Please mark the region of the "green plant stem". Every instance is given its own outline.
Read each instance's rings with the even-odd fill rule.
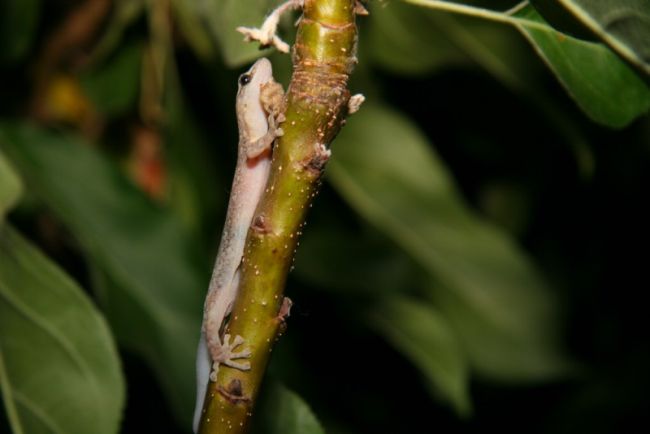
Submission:
[[[271,171],[266,190],[258,207],[248,234],[242,267],[240,294],[233,308],[226,332],[233,336],[241,335],[252,352],[250,371],[242,371],[222,366],[219,371],[217,381],[209,385],[199,432],[203,434],[234,433],[246,433],[249,427],[254,405],[273,345],[283,331],[285,318],[280,312],[283,302],[283,291],[307,212],[319,188],[321,176],[329,157],[328,145],[335,137],[346,118],[349,95],[347,84],[349,76],[356,62],[355,53],[356,49],[355,0],[305,0],[302,19],[299,24],[293,54],[294,71],[286,98],[285,122],[281,125],[285,133],[275,144]]]
[[[543,31],[549,31],[549,26],[545,24],[512,15],[528,3],[524,1],[520,3],[510,10],[503,12],[499,12],[488,9],[445,1],[437,0],[402,0],[408,3],[426,7],[437,10],[460,14],[507,24],[518,26],[524,26],[533,29]]]

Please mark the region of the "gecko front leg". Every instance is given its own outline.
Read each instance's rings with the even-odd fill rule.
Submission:
[[[283,113],[284,95],[284,91],[281,85],[272,78],[260,87],[260,102],[264,111],[267,115],[268,130],[266,134],[257,140],[248,142],[244,145],[247,158],[252,159],[256,158],[268,150],[271,151],[271,146],[275,139],[285,134],[279,124],[285,120]]]

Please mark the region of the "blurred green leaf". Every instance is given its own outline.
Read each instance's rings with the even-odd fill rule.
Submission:
[[[278,382],[265,383],[259,405],[260,409],[255,418],[254,426],[252,431],[256,434],[326,434],[318,420],[309,407],[302,399],[301,397]]]
[[[543,21],[540,15],[527,3],[521,3],[522,7],[503,13],[443,1],[429,0],[404,0],[410,3],[431,8],[469,15],[512,25],[521,31],[583,111],[594,120],[605,125],[618,128],[623,127],[650,108],[650,89],[639,76],[606,47],[600,44],[588,42],[568,36],[555,30]]]
[[[646,74],[650,75],[650,0],[541,0],[542,3],[558,4],[587,27],[604,42],[622,57],[637,67]]]
[[[231,67],[240,66],[260,56],[259,44],[244,42],[243,35],[235,30],[237,26],[256,27],[261,27],[265,17],[274,7],[283,2],[283,0],[249,0],[245,2],[240,0],[204,0],[200,2],[194,2],[195,6],[200,8],[198,13],[206,20],[209,30],[214,40],[218,42],[225,63]]]
[[[421,10],[399,2],[392,2],[380,5],[372,9],[372,18],[368,24],[368,36],[370,43],[367,47],[368,54],[373,62],[391,71],[404,74],[423,74],[437,68],[467,61],[466,56],[451,43],[444,31],[433,23],[435,12]]]
[[[0,4],[0,64],[7,64],[14,63],[21,60],[27,53],[31,47],[37,32],[37,26],[40,15],[41,4],[40,0],[3,0]]]
[[[550,312],[548,300],[544,300],[542,294],[527,295],[532,291],[512,286],[496,288],[490,292],[473,291],[465,287],[453,288],[437,283],[432,283],[429,290],[436,305],[452,325],[478,374],[486,378],[504,382],[518,383],[525,382],[541,382],[571,375],[577,367],[561,353],[558,336],[559,323],[559,312]],[[522,309],[513,313],[512,309]],[[524,311],[531,316],[526,317]]]
[[[394,2],[373,10],[373,18],[369,31],[372,42],[369,49],[373,60],[388,69],[405,74],[427,73],[436,68],[449,67],[462,63],[477,65],[511,90],[529,99],[552,125],[559,131],[573,150],[581,172],[587,178],[593,171],[593,156],[582,133],[567,116],[566,111],[541,89],[539,69],[526,42],[514,36],[515,29],[507,28],[491,21],[451,15],[442,11],[426,10],[401,2]]]
[[[626,64],[621,61],[608,49],[601,45],[583,41],[551,30],[541,29],[526,25],[517,26],[530,41],[538,53],[553,71],[571,96],[575,99],[578,104],[593,120],[609,126],[620,128],[625,126],[650,108],[650,89]],[[538,13],[530,6],[518,12],[515,16],[539,23],[544,23]]]
[[[510,233],[517,235],[523,234],[526,227],[530,219],[531,209],[531,198],[529,193],[518,184],[514,182],[505,180],[497,180],[485,183],[480,192],[480,195],[478,199],[481,212],[491,220]]]
[[[100,63],[114,51],[121,41],[124,33],[128,27],[137,20],[145,9],[145,5],[144,0],[115,0],[113,3],[111,18],[104,32],[99,41],[95,46],[91,56],[90,63]]]
[[[196,247],[171,214],[154,206],[105,159],[87,144],[73,137],[53,133],[24,124],[6,124],[0,127],[0,142],[35,194],[52,208],[78,239],[94,263],[115,285],[106,285],[106,313],[118,339],[143,356],[155,371],[178,417],[189,427],[194,399],[194,363],[199,331],[203,290],[207,281],[192,261],[196,256]]]
[[[95,66],[92,71],[85,72],[81,77],[81,84],[86,94],[103,114],[112,117],[122,115],[129,109],[134,107],[138,96],[140,80],[140,69],[142,57],[142,44],[130,44],[123,47],[111,58],[104,64]]]
[[[214,48],[208,32],[204,23],[204,17],[200,12],[200,2],[195,0],[172,0],[171,2],[174,12],[175,20],[178,24],[180,30],[191,47],[198,57],[206,60],[213,56],[214,52]]]
[[[468,363],[455,334],[445,318],[432,307],[422,302],[395,296],[386,299],[377,307],[371,311],[371,322],[390,342],[416,365],[424,375],[433,394],[441,397],[452,405],[459,415],[467,416],[471,410],[469,394],[469,374]]]
[[[529,380],[555,376],[566,372],[567,365],[555,342],[557,328],[556,305],[547,286],[527,257],[506,234],[477,216],[467,208],[444,167],[419,131],[405,119],[385,108],[369,104],[349,121],[337,140],[328,172],[332,183],[354,209],[389,236],[427,270],[464,309],[440,307],[459,333],[475,368],[485,375],[506,380]],[[485,326],[477,330],[467,330],[457,325],[468,319],[458,316],[469,310]],[[535,364],[528,364],[531,357],[535,357]]]
[[[117,433],[125,397],[125,386],[116,349],[108,328],[102,317],[79,287],[61,270],[10,227],[0,227],[0,384],[9,421],[14,433],[40,434],[45,433],[87,434],[90,428],[97,434]]]
[[[169,172],[169,181],[170,203],[184,224],[200,237],[205,237],[207,231],[206,226],[214,227],[214,210],[218,204],[227,203],[226,189],[222,188],[208,157],[205,150],[209,148],[208,141],[199,127],[182,93],[176,72],[172,71],[166,81],[164,108],[166,114],[164,126],[165,159]]]
[[[318,287],[334,291],[344,291],[351,296],[350,291],[375,296],[379,293],[393,293],[403,291],[414,287],[417,268],[409,257],[384,240],[348,232],[344,233],[341,229],[333,230],[323,226],[317,227],[312,226],[303,236],[295,264],[295,276]]]
[[[6,214],[15,204],[21,195],[23,187],[20,178],[11,165],[2,152],[0,152],[0,227]]]
[[[511,31],[492,22],[469,19],[434,10],[425,10],[403,2],[394,2],[373,9],[369,32],[372,43],[369,48],[373,60],[390,70],[406,74],[427,73],[436,68],[474,63],[514,90],[529,87],[533,71],[528,53],[528,48],[524,42],[512,37]]]

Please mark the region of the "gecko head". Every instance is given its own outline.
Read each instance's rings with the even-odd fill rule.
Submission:
[[[245,92],[255,92],[259,93],[261,85],[262,85],[272,79],[272,66],[270,61],[265,58],[259,58],[248,71],[240,75],[238,82],[238,96]]]

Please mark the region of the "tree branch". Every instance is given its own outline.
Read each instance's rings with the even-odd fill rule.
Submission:
[[[233,336],[241,335],[252,352],[250,371],[242,371],[222,366],[219,371],[217,381],[209,384],[199,431],[201,434],[244,433],[248,430],[254,405],[273,345],[284,329],[290,301],[283,299],[283,291],[307,212],[319,188],[322,174],[330,155],[328,147],[342,126],[348,113],[347,107],[350,96],[347,86],[348,78],[356,62],[357,31],[355,22],[356,0],[305,0],[293,51],[294,72],[286,97],[286,120],[282,125],[285,134],[275,143],[271,173],[266,188],[249,231],[243,260],[240,291],[227,326],[227,332]]]

